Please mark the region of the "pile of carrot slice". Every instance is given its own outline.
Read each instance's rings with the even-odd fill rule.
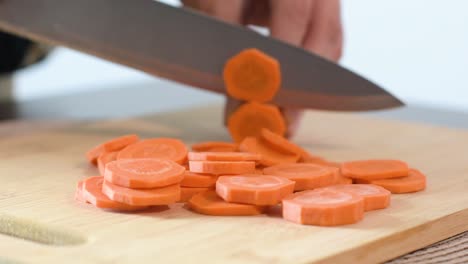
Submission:
[[[201,142],[191,146],[192,153],[182,141],[172,138],[141,139],[136,135],[127,135],[110,140],[95,147],[85,154],[89,162],[98,167],[99,176],[90,177],[78,182],[75,195],[77,201],[91,204],[99,208],[118,211],[138,211],[153,206],[187,203],[189,209],[199,214],[222,216],[242,216],[263,214],[273,207],[281,206],[283,218],[289,221],[305,225],[335,226],[355,223],[364,218],[364,212],[387,208],[390,204],[391,193],[407,193],[425,190],[427,178],[420,171],[410,168],[405,162],[397,160],[365,160],[337,163],[312,154],[283,137],[287,134],[287,122],[281,108],[270,103],[277,93],[281,84],[280,66],[278,61],[256,49],[246,49],[235,56],[226,63],[223,74],[228,94],[243,103],[228,117],[227,124],[234,143],[214,141]]]
[[[78,182],[75,196],[78,201],[89,203],[99,208],[117,211],[140,211],[152,206],[186,203],[188,209],[200,214],[220,216],[243,216],[264,214],[274,207],[281,206],[283,218],[289,221],[305,225],[335,226],[355,223],[364,218],[364,212],[387,208],[390,204],[391,193],[408,193],[424,190],[426,185],[426,178],[420,171],[410,168],[405,162],[397,160],[364,160],[339,163],[329,161],[311,153],[270,130],[262,129],[257,137],[247,137],[241,141],[239,145],[235,143],[211,141],[198,143],[191,146],[192,152],[188,152],[188,147],[178,139],[166,138],[140,139],[135,135],[128,135],[113,139],[93,148],[86,155],[90,163],[99,168],[100,175],[86,178]]]

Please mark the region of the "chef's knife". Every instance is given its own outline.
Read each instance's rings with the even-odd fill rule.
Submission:
[[[141,70],[151,74],[163,77],[196,87],[224,93],[222,71],[225,61],[243,49],[255,47],[278,59],[282,70],[282,87],[273,101],[282,107],[307,108],[330,110],[369,110],[389,108],[403,105],[399,100],[375,84],[335,64],[303,50],[243,28],[239,26],[230,25],[191,10],[174,7],[152,0],[0,0],[0,29],[50,44],[62,45]]]

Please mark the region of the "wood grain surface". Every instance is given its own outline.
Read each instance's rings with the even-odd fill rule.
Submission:
[[[415,194],[393,195],[390,209],[366,213],[365,219],[357,224],[332,228],[302,226],[284,221],[276,213],[255,217],[210,217],[195,214],[178,205],[153,209],[136,214],[115,213],[98,210],[88,205],[76,203],[73,198],[76,181],[86,176],[94,175],[98,172],[86,164],[83,154],[88,148],[110,137],[128,133],[138,133],[144,137],[172,136],[182,138],[188,143],[203,140],[227,140],[229,135],[221,127],[221,108],[206,108],[128,120],[83,124],[58,130],[6,138],[0,141],[0,233],[0,260],[22,263],[99,263],[272,263],[373,263],[388,260],[467,230],[468,216],[468,131],[380,120],[348,114],[308,112],[305,117],[304,124],[295,137],[294,141],[318,154],[337,161],[366,158],[402,158],[427,174],[429,186],[426,191]],[[19,236],[33,241],[11,237]]]

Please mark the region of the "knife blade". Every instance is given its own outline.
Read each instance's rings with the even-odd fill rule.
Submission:
[[[222,77],[222,70],[226,60],[245,48],[255,47],[278,59],[282,70],[282,87],[273,102],[283,107],[349,111],[384,109],[401,106],[402,102],[377,85],[354,73],[320,57],[304,50],[264,36],[239,26],[230,25],[191,10],[173,7],[153,0],[34,0],[0,0],[0,29],[36,40],[56,45],[61,45],[78,50],[158,76],[196,87],[221,93],[225,92]]]

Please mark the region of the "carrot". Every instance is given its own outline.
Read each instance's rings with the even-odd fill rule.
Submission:
[[[230,175],[238,174],[251,173],[255,171],[255,162],[251,161],[237,161],[233,162],[223,161],[189,161],[190,172],[199,173],[218,175],[225,174],[232,174]]]
[[[151,158],[168,159],[173,161],[179,164],[184,164],[188,152],[187,148],[183,142],[177,139],[167,138],[157,138],[155,139],[151,139],[143,140],[137,143],[128,146],[119,152],[117,159],[124,159],[147,158]]]
[[[131,134],[132,135],[127,135],[112,139],[101,144],[93,148],[86,153],[86,157],[91,164],[96,164],[97,160],[97,159],[102,153],[107,152],[111,152],[118,151],[133,143],[137,142],[139,139],[137,135]]]
[[[105,179],[101,176],[95,176],[87,178],[83,182],[83,193],[86,200],[90,203],[99,208],[120,211],[134,211],[141,210],[147,208],[146,206],[135,206],[122,203],[114,201],[108,198],[102,191],[102,186]]]
[[[176,202],[180,199],[181,193],[180,185],[176,184],[160,188],[148,189],[132,189],[115,185],[104,180],[102,187],[102,192],[110,198],[111,200],[134,206],[143,206],[164,205],[168,205]]]
[[[283,218],[289,221],[301,224],[309,225],[332,226],[342,225],[355,223],[361,220],[364,214],[364,201],[362,197],[358,195],[350,193],[332,190],[325,188],[298,192],[287,197],[282,201],[283,214]]]
[[[374,180],[390,178],[401,177],[408,176],[409,170],[408,166],[405,162],[397,160],[361,160],[359,161],[354,161],[346,162],[342,163],[341,170],[342,175],[353,179]]]
[[[275,59],[256,49],[251,48],[242,51],[227,61],[224,68],[223,75],[227,93],[234,98],[241,100],[263,102],[270,101],[276,94],[280,87],[281,79],[281,75],[279,62]]]
[[[390,205],[390,199],[391,193],[387,190],[379,186],[370,184],[346,184],[344,185],[337,185],[326,187],[327,189],[332,190],[343,192],[347,192],[355,194],[361,196],[364,200],[364,210],[368,211],[386,208]]]
[[[185,168],[182,166],[170,160],[143,158],[145,159],[123,159],[110,162],[106,166],[104,176],[106,180],[116,185],[131,188],[137,188],[148,189],[167,186],[181,182],[184,176]]]
[[[354,183],[353,182],[353,180],[351,178],[345,177],[342,175],[340,169],[335,167],[330,167],[333,171],[334,169],[334,177],[332,185],[350,184]]]
[[[280,151],[276,149],[270,147],[266,144],[261,139],[257,139],[253,137],[248,137],[243,140],[239,146],[239,149],[244,152],[254,153],[255,154],[259,154],[261,158],[259,162],[262,165],[267,166],[271,166],[284,163],[295,163],[300,157],[296,154],[292,154]]]
[[[261,157],[257,154],[240,152],[189,152],[188,155],[188,159],[191,161],[259,161]]]
[[[260,137],[267,143],[273,147],[281,151],[288,153],[296,154],[299,155],[301,160],[305,158],[305,157],[309,157],[311,155],[306,150],[299,146],[291,142],[284,137],[280,135],[273,132],[266,128],[262,128],[260,132]]]
[[[100,173],[101,176],[103,176],[105,172],[105,168],[106,164],[117,159],[117,156],[118,152],[104,152],[98,157],[97,162],[98,169]]]
[[[246,176],[223,176],[219,177],[216,186],[216,191],[218,195],[228,202],[258,205],[276,205],[286,196],[294,192],[294,182],[285,178],[267,175],[257,176],[250,175]]]
[[[80,202],[88,203],[84,195],[83,190],[83,180],[80,180],[77,184],[74,199]]]
[[[183,180],[179,184],[183,187],[214,187],[216,182],[217,178],[216,176],[200,174],[195,173],[188,171],[186,171]]]
[[[211,188],[193,187],[181,187],[181,194],[180,198],[178,202],[187,202],[195,195],[199,193],[211,190]]]
[[[260,134],[262,128],[266,128],[284,137],[286,130],[286,124],[284,119],[277,106],[252,102],[244,104],[234,111],[228,119],[228,129],[232,137],[235,142],[241,142],[244,138],[252,136],[257,138]]]
[[[389,179],[373,180],[362,180],[358,179],[356,183],[365,183],[377,185],[382,187],[388,190],[393,193],[408,193],[420,191],[425,189],[426,185],[426,176],[418,170],[414,169],[410,169],[408,177],[393,178]]]
[[[224,216],[244,216],[257,215],[261,214],[265,211],[266,207],[245,204],[229,203],[220,198],[215,191],[211,190],[194,195],[189,201],[188,204],[190,209],[198,213],[207,215]]]
[[[335,179],[335,171],[329,167],[312,164],[302,163],[297,163],[295,164],[281,164],[266,168],[263,170],[264,174],[272,175],[286,178],[291,180],[295,182],[294,190],[297,191],[308,190],[326,186],[331,185]]]
[[[237,144],[229,142],[213,141],[209,141],[205,142],[202,142],[191,145],[191,147],[192,151],[197,152],[235,152],[239,149],[238,148]]]

